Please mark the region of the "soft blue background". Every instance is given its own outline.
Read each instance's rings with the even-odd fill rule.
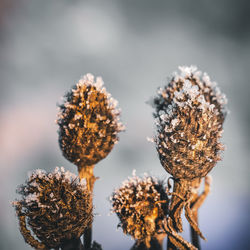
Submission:
[[[175,0],[152,1],[148,0],[85,1],[69,0],[2,0],[0,4],[0,77],[1,81],[0,98],[0,164],[1,168],[0,183],[0,249],[29,249],[18,230],[17,220],[10,202],[16,198],[15,188],[25,181],[28,171],[38,168],[53,170],[55,166],[62,166],[76,173],[76,167],[64,159],[58,147],[57,127],[54,122],[57,112],[56,103],[61,102],[60,97],[84,74],[89,72],[103,77],[107,90],[117,99],[122,110],[122,120],[127,127],[126,132],[120,135],[120,140],[108,157],[95,166],[95,174],[101,178],[95,185],[95,206],[94,239],[100,243],[105,250],[127,250],[133,243],[128,236],[123,235],[121,229],[116,229],[118,221],[115,215],[108,216],[110,209],[108,197],[135,168],[138,174],[149,172],[162,178],[169,177],[160,165],[154,145],[146,141],[146,137],[153,135],[153,127],[152,108],[144,103],[156,92],[157,87],[163,85],[167,76],[177,69],[178,65],[196,64],[202,71],[207,71],[211,78],[216,81],[229,100],[228,106],[231,112],[225,121],[223,140],[226,146],[222,161],[212,171],[213,180],[212,192],[200,211],[200,228],[208,239],[208,243],[202,242],[203,249],[249,249],[249,153],[249,89],[250,42],[249,15],[247,1]],[[189,239],[189,232],[186,224],[184,238]]]

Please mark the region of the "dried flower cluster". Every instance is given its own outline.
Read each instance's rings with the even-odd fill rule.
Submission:
[[[22,195],[22,199],[14,202],[14,205],[19,219],[20,229],[26,242],[36,249],[45,249],[59,247],[67,240],[80,238],[86,228],[92,221],[92,205],[89,203],[90,195],[87,190],[85,181],[80,181],[78,177],[68,171],[65,172],[64,168],[59,169],[58,166],[53,173],[47,173],[42,170],[37,170],[32,173],[26,182],[26,184],[20,186],[17,192]],[[27,222],[30,228],[39,241],[34,238],[26,226]]]
[[[124,127],[119,121],[120,110],[116,108],[117,104],[117,101],[113,99],[103,86],[102,78],[98,77],[94,81],[94,76],[91,74],[86,74],[65,96],[65,102],[60,107],[60,112],[57,122],[59,126],[59,144],[65,158],[72,162],[78,166],[90,166],[95,164],[107,156],[112,149],[114,145],[118,140],[118,133],[124,129]]]
[[[206,73],[202,74],[195,66],[190,67],[179,67],[180,74],[175,73],[167,86],[159,89],[158,94],[154,99],[153,106],[155,110],[154,116],[156,121],[157,129],[156,145],[160,160],[164,168],[177,179],[183,178],[191,180],[198,177],[204,177],[215,165],[220,158],[220,151],[224,148],[219,141],[223,131],[222,126],[226,113],[225,107],[226,101],[225,95],[221,93],[215,82],[211,82],[209,77]]]
[[[196,234],[205,239],[198,226],[198,210],[210,190],[210,178],[205,177],[205,188],[202,194],[198,195],[201,179],[206,176],[220,159],[220,153],[223,149],[220,139],[223,132],[223,123],[227,112],[225,106],[227,101],[225,95],[221,93],[215,82],[212,82],[207,74],[199,71],[195,66],[190,67],[179,67],[181,73],[174,73],[167,86],[160,88],[152,104],[155,109],[154,116],[157,129],[157,134],[154,139],[161,163],[167,172],[173,176],[174,184],[173,193],[169,192],[170,182],[167,189],[163,182],[145,174],[142,178],[136,176],[134,172],[132,177],[123,182],[122,186],[113,192],[110,198],[113,209],[120,221],[119,225],[125,234],[131,235],[136,241],[136,247],[155,248],[151,243],[155,241],[161,248],[159,235],[168,235],[170,243],[177,249],[196,249],[193,245],[183,239],[178,233],[182,231],[181,211],[185,208],[185,215],[193,230]],[[84,249],[102,249],[98,243],[92,243],[93,199],[93,187],[96,179],[93,173],[94,164],[106,157],[118,141],[118,133],[125,129],[119,120],[120,111],[117,107],[117,103],[106,90],[100,77],[95,80],[93,75],[87,73],[65,96],[65,102],[59,106],[59,113],[57,122],[59,126],[59,144],[65,158],[78,167],[79,177],[61,168],[56,168],[54,172],[48,173],[42,170],[37,170],[32,173],[24,185],[20,186],[17,192],[23,196],[21,200],[13,202],[19,220],[20,230],[26,242],[36,249],[59,248],[68,244],[81,244],[80,236],[84,234]]]
[[[114,192],[110,198],[113,208],[113,212],[115,212],[119,218],[120,222],[119,226],[121,226],[125,234],[129,234],[130,235],[139,242],[144,242],[148,247],[151,238],[156,236],[157,232],[162,228],[162,222],[166,216],[168,212],[168,200],[167,191],[164,186],[162,181],[158,181],[156,178],[145,175],[143,179],[134,175],[133,173],[133,177],[123,182],[122,186]]]

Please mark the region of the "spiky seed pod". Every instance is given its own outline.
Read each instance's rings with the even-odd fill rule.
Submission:
[[[205,73],[201,79],[201,72],[197,71],[195,67],[180,67],[181,72],[180,75],[175,75],[167,86],[159,91],[158,95],[154,100],[153,106],[155,107],[155,111],[154,115],[156,119],[157,130],[156,145],[160,160],[164,168],[177,179],[185,179],[190,180],[203,177],[212,169],[220,158],[220,151],[224,148],[219,141],[223,131],[222,126],[226,113],[224,105],[226,102],[225,96],[220,94],[218,88],[215,90],[211,88],[212,84]]]
[[[102,159],[106,157],[118,140],[118,133],[124,129],[124,127],[119,121],[120,110],[116,108],[117,104],[117,101],[113,99],[103,86],[102,78],[98,77],[95,82],[93,74],[86,74],[65,96],[65,102],[60,107],[59,117],[57,121],[59,128],[59,144],[64,156],[70,161],[78,166],[90,166],[95,164]]]
[[[65,241],[79,238],[87,227],[92,221],[92,206],[90,202],[90,194],[87,189],[85,181],[80,181],[78,177],[68,171],[65,172],[64,168],[59,169],[58,166],[53,173],[47,173],[42,170],[37,170],[32,173],[26,182],[26,184],[20,186],[17,192],[22,195],[22,199],[12,203],[15,207],[18,218],[19,218],[20,230],[26,242],[36,249],[44,248],[44,249],[60,247]],[[37,240],[31,235],[35,235],[38,240]]]
[[[162,228],[162,221],[166,216],[168,212],[168,198],[166,189],[164,186],[162,181],[158,181],[156,178],[144,175],[144,178],[140,178],[134,175],[133,173],[133,177],[123,182],[123,185],[119,189],[115,190],[110,199],[112,204],[113,210],[117,215],[120,220],[120,224],[118,225],[122,227],[124,233],[132,236],[138,243],[142,242],[146,244],[147,247],[149,247],[149,243],[152,237],[155,237],[157,232]]]

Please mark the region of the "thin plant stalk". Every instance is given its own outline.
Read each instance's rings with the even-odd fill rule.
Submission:
[[[64,250],[84,250],[82,243],[80,239],[80,238],[76,239],[72,239],[69,241],[68,241],[61,245],[61,249]],[[60,249],[58,248],[57,248],[58,250]]]
[[[93,168],[94,170],[94,165],[90,166],[86,166],[78,167],[79,177],[80,179],[84,179],[86,180],[87,188],[90,193],[90,200],[91,206],[93,209],[93,194],[94,184],[97,178],[94,175]],[[89,249],[91,248],[92,242],[92,222],[91,222],[86,230],[85,229],[84,236],[84,248]]]
[[[171,236],[168,236],[167,241],[167,250],[172,250],[176,249],[176,246],[172,243],[171,238]]]
[[[186,217],[188,219],[187,209],[188,205],[188,204],[185,205],[183,201],[186,200],[193,199],[194,194],[197,194],[196,190],[197,191],[200,185],[200,180],[201,179],[197,178],[192,181],[180,180],[176,180],[172,178],[170,178],[174,180],[174,185],[171,199],[170,208],[170,213],[168,219],[168,224],[170,229],[171,227],[172,232],[178,233],[183,231],[182,224],[181,214],[184,208]],[[182,249],[189,249],[188,246],[185,248],[186,246],[183,242],[179,242],[179,239],[177,239],[170,234],[168,236],[167,245],[167,249],[170,250],[178,249],[178,244]],[[194,190],[195,192],[194,193],[190,193],[186,190]],[[171,190],[171,186],[169,181],[168,186]],[[192,212],[192,216],[193,218],[193,214]],[[197,246],[192,245],[195,247]]]
[[[147,247],[145,243],[142,242],[138,244],[138,242],[135,243],[131,249],[132,250],[163,250],[163,241],[166,235],[167,234],[161,234],[157,235],[158,236],[152,238],[150,242],[150,247]]]
[[[197,250],[192,244],[185,240],[172,228],[171,229],[170,222],[170,218],[169,218],[165,220],[163,226],[164,224],[164,229],[168,236],[167,245],[167,249],[170,250],[184,249],[187,250]]]
[[[191,241],[192,243],[196,248],[201,249],[200,241],[200,237],[199,236],[191,226],[190,225]],[[193,216],[194,220],[198,226],[198,210],[195,210],[192,209],[196,201],[198,198],[198,194],[195,194],[193,197],[190,208],[191,208],[191,210],[193,210]]]
[[[197,225],[198,225],[199,220],[198,217],[198,209],[201,207],[210,191],[211,179],[211,177],[206,175],[205,180],[204,190],[200,196],[198,193],[198,192],[193,193],[192,199],[190,207],[193,215],[193,217]],[[201,249],[200,240],[200,238],[196,231],[190,226],[191,237],[191,241],[194,246],[199,249]],[[194,190],[198,190],[200,186],[201,182],[194,182],[192,183]]]
[[[180,181],[175,181],[174,178],[169,178],[174,180],[174,184],[173,189],[170,206],[170,212],[171,210],[168,220],[169,226],[171,227],[173,231],[178,232],[182,232],[182,225],[181,214],[184,207],[184,203],[182,202],[185,196],[186,196],[187,183],[184,179],[183,181],[183,185],[181,185]],[[168,250],[172,250],[177,249],[176,244],[176,240],[171,236],[173,235],[168,235],[167,242],[167,248]],[[171,186],[170,183],[168,183],[170,190]],[[180,195],[182,196],[184,197],[180,197]]]

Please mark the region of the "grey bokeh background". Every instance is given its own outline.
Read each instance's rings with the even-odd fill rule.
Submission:
[[[228,106],[231,112],[225,121],[223,141],[227,148],[223,155],[223,159],[211,173],[214,181],[212,191],[200,211],[200,227],[207,238],[209,242],[202,242],[203,249],[249,249],[249,193],[248,189],[249,171],[249,88],[250,42],[249,15],[247,1],[240,0],[236,1],[182,0],[169,1],[131,0],[102,1],[54,0],[1,0],[0,5],[0,73],[1,84],[0,95],[0,163],[1,167],[0,184],[0,249],[29,249],[18,230],[17,220],[10,202],[18,197],[15,193],[16,186],[24,182],[28,171],[38,168],[53,170],[55,166],[63,166],[76,174],[76,167],[63,158],[57,144],[56,105],[63,94],[87,72],[102,76],[108,91],[117,99],[122,110],[122,119],[128,130],[120,135],[120,140],[109,156],[96,166],[95,174],[101,178],[95,185],[95,206],[94,239],[103,245],[104,250],[127,250],[133,243],[128,236],[123,235],[121,229],[116,229],[118,221],[115,215],[109,216],[110,206],[108,199],[113,190],[136,168],[138,174],[149,172],[162,178],[169,177],[160,165],[154,145],[146,141],[146,137],[153,135],[152,109],[144,103],[156,92],[157,87],[163,85],[166,79],[180,65],[196,64],[202,71],[207,71],[211,78],[216,81],[229,100]],[[183,237],[188,239],[189,235],[187,224]]]

